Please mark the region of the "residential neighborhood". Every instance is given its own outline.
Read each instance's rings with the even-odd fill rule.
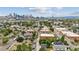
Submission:
[[[72,17],[59,17],[61,16],[57,17],[59,16],[54,17],[54,15],[52,16],[43,16],[47,14],[42,15],[42,14],[39,16],[33,16],[36,15],[37,13],[35,14],[35,13],[32,15],[21,15],[17,13],[11,13],[8,15],[4,16],[0,16],[0,51],[79,51],[79,17],[74,17],[74,19],[72,15]],[[32,10],[32,11],[30,10],[31,12],[34,11],[33,12],[37,10]],[[24,9],[27,10],[30,8],[28,8]],[[11,9],[14,10],[14,9],[15,8]],[[20,9],[19,7],[18,10]],[[40,9],[39,11],[41,12]],[[21,10],[20,12],[22,12]]]
[[[75,32],[73,32],[73,31],[68,28],[70,27],[62,27],[59,25],[57,25],[59,23],[59,19],[57,24],[56,25],[56,21],[54,24],[54,21],[48,20],[41,20],[43,21],[35,20],[23,20],[17,21],[19,20],[14,20],[12,21],[0,22],[1,26],[0,27],[0,51],[72,51],[79,50],[79,34]],[[65,26],[67,25],[62,24],[61,25]],[[72,25],[71,25],[72,27],[74,26]]]

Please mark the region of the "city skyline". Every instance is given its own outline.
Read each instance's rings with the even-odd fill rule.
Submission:
[[[38,16],[41,17],[39,16],[46,17],[53,16],[57,17],[70,16],[79,16],[79,7],[0,7],[0,16],[5,16],[11,13],[15,13],[21,15],[32,15],[36,17]]]

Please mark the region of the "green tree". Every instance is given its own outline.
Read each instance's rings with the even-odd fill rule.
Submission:
[[[50,29],[53,33],[54,29],[54,28],[50,27]]]
[[[23,42],[24,38],[23,37],[19,37],[15,39],[17,40],[15,41],[19,42]]]
[[[4,28],[6,29],[1,29],[0,32],[5,36],[9,35],[12,31],[11,29],[8,29]]]
[[[70,45],[66,42],[68,41],[64,41],[65,46],[66,45]]]
[[[24,43],[20,45],[17,45],[17,47],[16,51],[31,51],[32,49],[31,45],[27,45]]]
[[[32,38],[35,39],[36,33],[37,32],[33,32]]]
[[[9,40],[9,38],[7,37],[3,37],[2,43],[3,42],[5,45]]]
[[[63,43],[64,41],[64,36],[65,38],[64,34],[60,39]]]
[[[79,48],[75,48],[74,51],[79,51]]]
[[[16,51],[21,51],[21,45],[17,45],[17,47]]]
[[[46,49],[44,48],[40,48],[39,52],[40,51],[46,51]]]
[[[51,43],[54,42],[54,39],[52,38],[48,39],[44,39],[39,41],[40,44],[46,44],[48,48],[49,46],[50,48]]]

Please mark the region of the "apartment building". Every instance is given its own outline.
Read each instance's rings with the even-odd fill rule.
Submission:
[[[40,38],[42,39],[53,38],[55,37],[53,33],[46,27],[45,27],[41,29],[40,32]]]
[[[78,42],[79,40],[79,35],[70,31],[65,28],[55,28],[55,32],[58,37],[62,37],[60,36],[65,35],[65,40],[69,41],[67,40],[71,41],[75,42],[73,41]]]

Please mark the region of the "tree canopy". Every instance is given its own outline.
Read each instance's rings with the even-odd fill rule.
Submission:
[[[15,39],[17,40],[15,41],[19,42],[23,42],[24,38],[23,37],[19,37]]]
[[[31,51],[32,49],[31,45],[27,45],[24,43],[21,45],[17,45],[17,47],[16,51]]]

